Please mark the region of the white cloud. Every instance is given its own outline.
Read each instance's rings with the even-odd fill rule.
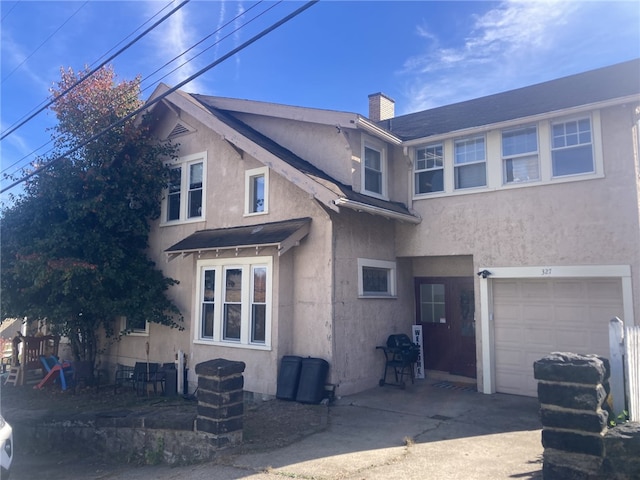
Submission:
[[[523,80],[523,65],[532,69],[540,57],[546,57],[557,48],[556,39],[571,20],[573,12],[580,7],[579,3],[560,0],[534,1],[507,0],[482,14],[471,17],[468,31],[457,44],[444,46],[440,38],[426,25],[417,26],[416,34],[427,42],[425,51],[422,55],[410,58],[405,63],[402,75],[410,79],[406,92],[410,102],[407,111],[414,111],[479,96],[508,88],[511,79],[516,75]]]
[[[164,74],[176,69],[161,81],[172,86],[184,81],[200,69],[197,59],[189,60],[197,53],[192,50],[185,55],[180,56],[198,40],[193,36],[194,29],[190,26],[193,22],[188,13],[188,9],[182,8],[177,11],[154,31],[155,51],[159,66],[173,58],[181,56],[163,70]],[[195,79],[184,86],[183,90],[197,92],[201,87],[199,80]]]

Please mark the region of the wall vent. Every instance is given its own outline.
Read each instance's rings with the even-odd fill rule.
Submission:
[[[169,135],[169,139],[170,138],[186,134],[190,132],[191,130],[183,124],[178,122],[173,129]]]

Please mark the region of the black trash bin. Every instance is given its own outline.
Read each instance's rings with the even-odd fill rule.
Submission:
[[[296,401],[303,403],[318,404],[323,398],[325,394],[325,383],[329,365],[327,361],[323,359],[310,357],[302,359],[302,362],[296,398]]]
[[[176,367],[174,363],[164,363],[162,369],[165,376],[165,383],[164,396],[173,396],[177,395],[177,371]]]
[[[282,358],[277,380],[277,387],[276,398],[286,400],[295,400],[298,388],[300,376],[302,357],[289,355]]]

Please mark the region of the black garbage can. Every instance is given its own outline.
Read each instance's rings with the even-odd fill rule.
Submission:
[[[323,359],[309,357],[303,359],[300,372],[300,377],[297,390],[296,401],[303,403],[318,404],[323,399],[325,392],[325,383],[329,365],[327,361]]]
[[[167,363],[163,365],[162,369],[165,376],[165,385],[164,396],[173,396],[177,395],[177,371],[176,367],[174,363]]]
[[[282,358],[277,380],[277,387],[276,398],[286,400],[295,400],[298,388],[299,378],[300,376],[302,357],[289,355]]]

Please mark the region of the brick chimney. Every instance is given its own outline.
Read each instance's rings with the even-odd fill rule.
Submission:
[[[393,118],[395,114],[394,109],[395,105],[395,101],[381,92],[368,95],[369,101],[369,119],[376,122]]]

